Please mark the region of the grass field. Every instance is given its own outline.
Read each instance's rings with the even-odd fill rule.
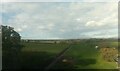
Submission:
[[[68,46],[68,44],[58,44],[44,43],[37,43],[32,42],[28,43],[23,43],[22,45],[26,46],[24,47],[23,47],[22,51],[31,52],[47,52],[54,53],[58,53]]]
[[[67,68],[84,69],[116,69],[117,65],[115,62],[109,62],[103,59],[101,53],[100,54],[100,49],[96,49],[95,46],[97,45],[100,47],[98,48],[104,47],[108,47],[108,46],[112,48],[112,47],[116,47],[117,49],[118,45],[117,42],[101,42],[93,43],[79,42],[81,43],[76,43],[72,44],[70,49],[66,52],[65,53],[63,57],[54,65],[53,69],[64,68],[62,69]],[[22,48],[21,57],[22,68],[44,68],[53,61],[58,53],[59,53],[69,45],[68,43],[60,43],[56,44],[44,43],[26,42],[28,43],[23,43],[21,44],[25,46]]]

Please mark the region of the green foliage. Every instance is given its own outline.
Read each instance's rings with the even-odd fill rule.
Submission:
[[[19,34],[20,33],[18,33],[15,31],[14,30],[12,27],[8,26],[1,26],[2,28],[2,46],[5,48],[9,48],[18,46],[20,42],[20,38],[21,38]]]
[[[18,65],[19,59],[19,54],[21,50],[20,40],[21,38],[19,34],[19,33],[16,32],[13,28],[9,26],[5,26],[1,25],[2,31],[2,66],[3,68],[1,69],[15,69],[19,67]]]

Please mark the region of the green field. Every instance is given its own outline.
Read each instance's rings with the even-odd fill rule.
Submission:
[[[107,47],[109,46],[111,48],[115,47],[117,50],[118,44],[117,46],[117,42],[99,42],[95,43],[91,42],[87,43],[89,42],[81,42],[79,43],[75,43],[71,45],[70,49],[65,52],[63,57],[51,68],[56,69],[68,68],[79,69],[116,69],[117,65],[115,62],[109,62],[103,59],[101,53],[100,54],[100,49],[96,49],[95,46],[97,45],[100,47],[98,48]],[[25,43],[25,42],[21,44],[25,46],[22,48],[21,57],[22,68],[44,68],[50,64],[55,58],[58,53],[59,53],[69,45],[71,44],[67,43],[56,43],[58,44],[52,43],[54,44],[50,43],[41,43],[29,42]],[[64,59],[68,60],[65,62],[63,62]]]

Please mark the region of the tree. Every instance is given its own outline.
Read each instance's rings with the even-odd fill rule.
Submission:
[[[21,47],[20,42],[21,38],[19,33],[16,32],[13,27],[7,26],[5,26],[1,25],[2,33],[2,61],[3,59],[2,64],[3,69],[13,69],[14,67],[14,69],[18,67],[18,62],[17,64],[19,57],[18,59],[19,55],[18,55],[20,52]]]

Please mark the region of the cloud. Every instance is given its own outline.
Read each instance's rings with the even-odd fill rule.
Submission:
[[[4,0],[1,2],[118,2],[120,0]]]
[[[106,38],[114,37],[118,37],[118,29],[116,28],[107,30],[105,29],[94,31],[83,33],[83,35],[90,37],[94,36],[94,38],[104,38],[108,37]]]
[[[16,30],[17,32],[21,32],[23,30],[21,28],[17,28]]]
[[[2,21],[2,16],[0,16],[0,25],[3,24]]]
[[[97,27],[110,26],[111,23],[111,26],[118,26],[118,25],[117,21],[118,23],[117,14],[113,14],[109,16],[102,19],[103,20],[93,21],[88,21],[85,25],[85,26],[90,27]]]
[[[111,37],[112,37],[116,35],[117,33],[117,31],[112,29],[118,29],[118,26],[117,21],[118,23],[117,16],[117,3],[77,3],[49,3],[45,2],[47,3],[4,3],[3,6],[2,16],[3,18],[3,24],[5,25],[9,25],[15,28],[15,30],[19,32],[22,36],[22,38],[37,38],[42,39],[61,38],[80,38],[95,37],[99,35],[94,35],[97,34],[104,34],[98,36],[104,37],[108,37],[109,34]],[[100,32],[106,32],[111,31],[113,31],[111,32],[110,32],[104,36],[104,35],[105,34]],[[111,35],[110,34],[113,34],[113,36]],[[30,35],[33,34],[35,35]]]
[[[99,27],[104,25],[105,24],[98,22],[94,21],[90,21],[86,23],[86,26],[95,27]]]
[[[118,6],[115,2],[114,4],[108,3],[104,3],[102,6],[98,5],[96,5],[98,6],[94,8],[96,9],[94,9],[89,12],[88,11],[88,16],[89,16],[93,17],[88,19],[90,20],[87,21],[85,26],[90,27],[107,27],[105,26],[109,27],[107,26],[111,27],[114,26],[118,26],[118,17],[117,19],[118,13],[118,8],[117,10]]]

